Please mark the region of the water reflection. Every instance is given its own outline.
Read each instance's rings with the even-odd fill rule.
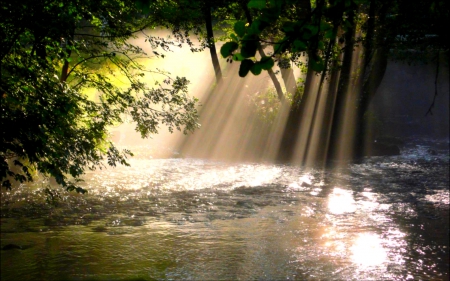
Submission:
[[[57,207],[48,205],[42,192],[26,186],[1,193],[1,247],[11,243],[23,246],[23,250],[2,251],[2,280],[101,279],[199,279],[257,280],[306,279],[371,280],[388,279],[402,280],[412,277],[422,279],[446,279],[448,275],[448,160],[440,162],[441,166],[429,163],[404,165],[402,159],[383,158],[367,159],[363,164],[353,164],[339,172],[308,170],[293,166],[243,163],[233,164],[194,159],[132,159],[132,166],[105,170],[90,174],[85,182],[90,193],[83,196],[61,192],[63,196]]]
[[[357,237],[353,243],[351,250],[351,257],[352,261],[360,267],[364,269],[369,267],[380,266],[388,261],[387,258],[387,250],[383,246],[383,240],[377,235],[373,233],[360,233]]]
[[[356,208],[355,201],[353,198],[352,191],[343,189],[341,188],[334,188],[328,199],[328,209],[331,214],[339,215],[341,214],[348,213],[352,213],[356,211]]]

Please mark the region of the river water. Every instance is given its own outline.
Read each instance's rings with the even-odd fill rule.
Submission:
[[[348,163],[331,170],[304,168],[286,165],[243,163],[230,163],[188,158],[152,159],[146,147],[135,147],[136,157],[130,160],[131,167],[108,168],[87,174],[84,186],[90,191],[86,196],[54,189],[54,201],[37,186],[22,186],[11,191],[1,191],[1,247],[12,243],[23,249],[1,250],[1,280],[275,280],[314,280],[318,279],[375,280],[449,280],[449,156],[448,141],[409,139],[400,156],[367,158],[357,163]]]

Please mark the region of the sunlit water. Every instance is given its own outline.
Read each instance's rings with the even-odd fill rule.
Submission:
[[[448,142],[410,142],[402,151],[402,155],[394,157],[372,157],[357,163],[350,163],[336,170],[307,169],[285,165],[216,162],[189,158],[153,159],[146,154],[147,148],[135,148],[138,156],[130,161],[131,167],[120,167],[93,172],[87,175],[85,185],[89,192],[88,196],[61,192],[55,206],[48,204],[42,190],[24,186],[1,194],[1,246],[14,243],[23,249],[1,250],[1,280],[150,280],[154,279],[213,280],[279,280],[330,279],[363,280],[369,279],[410,280],[418,279],[447,280],[449,268],[449,161]]]

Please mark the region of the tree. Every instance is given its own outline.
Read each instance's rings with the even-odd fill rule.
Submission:
[[[213,31],[213,15],[212,10],[226,5],[231,1],[221,0],[198,0],[194,1],[190,0],[166,1],[157,1],[144,1],[150,16],[152,17],[157,25],[165,27],[171,30],[174,36],[181,42],[186,42],[193,52],[203,51],[205,48],[209,48],[212,63],[216,78],[216,82],[219,84],[222,78],[222,73],[215,45],[215,39]],[[192,34],[200,40],[200,46],[195,46],[191,39]]]
[[[230,56],[233,60],[241,60],[240,74],[244,76],[251,72],[256,75],[263,70],[268,70],[270,75],[271,69],[277,60],[287,54],[295,64],[301,64],[301,58],[306,55],[308,59],[308,64],[303,95],[295,95],[281,144],[280,159],[289,161],[297,139],[300,121],[308,100],[312,99],[313,80],[316,72],[325,73],[327,69],[326,61],[333,49],[331,44],[327,50],[325,46],[327,41],[334,41],[337,34],[337,26],[345,24],[347,19],[343,18],[345,8],[345,1],[331,1],[326,6],[324,1],[318,1],[314,7],[310,1],[304,1],[257,1],[250,1],[246,7],[256,10],[257,18],[246,26],[245,22],[235,24],[236,35],[231,37],[232,42],[226,43],[222,48],[222,56]],[[274,51],[270,56],[263,56],[259,59],[254,58],[260,40],[266,43],[272,43]],[[278,29],[279,36],[276,41],[271,42],[264,38],[264,33],[267,28]]]
[[[172,79],[164,72],[165,78],[154,88],[149,88],[141,79],[147,70],[138,63],[138,59],[147,57],[143,50],[127,41],[141,31],[153,25],[153,19],[146,15],[146,5],[142,1],[118,0],[98,2],[83,0],[72,1],[58,0],[39,1],[27,0],[18,3],[8,0],[2,2],[1,34],[1,110],[2,144],[0,152],[0,171],[3,187],[10,188],[13,180],[21,182],[33,180],[32,173],[33,169],[54,179],[68,190],[86,191],[76,184],[86,169],[94,169],[102,165],[102,160],[106,158],[109,165],[127,164],[126,158],[132,154],[129,150],[119,151],[108,139],[107,127],[122,122],[125,115],[129,115],[136,123],[136,129],[144,137],[157,132],[160,124],[166,124],[171,132],[175,128],[186,133],[198,127],[197,120],[196,99],[187,95],[187,79],[178,77]],[[114,74],[126,77],[128,82],[121,86],[114,82]],[[151,37],[146,39],[165,48],[165,42]],[[88,93],[96,90],[95,97]]]
[[[323,161],[336,155],[334,148],[345,145],[356,146],[356,154],[360,154],[367,134],[363,117],[383,77],[389,54],[405,54],[410,58],[419,54],[424,57],[435,49],[448,54],[448,35],[443,26],[448,26],[448,2],[439,0],[427,2],[399,0],[395,1],[373,0],[319,0],[315,1],[271,0],[250,0],[243,9],[251,9],[256,17],[251,21],[235,23],[235,34],[230,36],[230,41],[223,45],[221,52],[224,57],[240,62],[239,74],[244,77],[250,72],[256,76],[263,70],[271,71],[274,64],[284,54],[289,54],[292,61],[297,62],[302,55],[307,57],[308,69],[302,97],[294,99],[280,147],[280,157],[284,160],[292,160],[293,148],[298,137],[301,120],[306,118],[305,109],[311,100],[314,108],[311,119],[315,120],[318,113],[316,108],[324,89],[328,90],[325,115],[322,119],[324,131],[318,141],[324,151],[318,160]],[[355,112],[356,120],[355,138],[349,138],[347,143],[339,143],[340,130],[338,124],[342,122],[343,114],[348,111]],[[261,42],[272,45],[274,49],[273,54],[257,58],[256,53]],[[278,29],[282,36],[271,42],[264,35],[267,29]],[[363,60],[354,61],[355,50],[358,44],[363,46]],[[307,141],[302,149],[307,152],[311,141],[311,127],[305,129]],[[353,100],[353,106],[344,106],[347,99]],[[315,74],[320,74],[320,81],[313,82]],[[325,77],[329,79],[328,87],[323,87]],[[317,90],[313,90],[313,83],[318,83]],[[304,157],[296,161],[305,163]],[[357,71],[352,70],[355,64]]]

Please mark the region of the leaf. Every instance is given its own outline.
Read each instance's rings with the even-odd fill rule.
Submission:
[[[324,21],[321,21],[320,24],[320,30],[322,31],[326,31],[331,29],[332,27],[332,25],[331,24]]]
[[[245,58],[239,53],[237,53],[233,55],[232,59],[235,61],[243,61]]]
[[[243,37],[245,34],[246,23],[243,21],[237,21],[234,25],[234,30],[239,37]]]
[[[286,33],[293,32],[295,29],[295,24],[292,22],[286,22],[283,24],[282,31]]]
[[[260,64],[262,69],[267,70],[271,69],[274,65],[274,62],[272,58],[270,57],[263,57],[259,63]]]
[[[303,41],[299,40],[295,40],[293,44],[296,49],[296,51],[302,51],[307,49],[307,45]]]
[[[283,2],[278,0],[270,0],[270,5],[272,8],[276,8],[281,9]]]
[[[137,0],[135,3],[137,9],[142,11],[143,14],[149,14],[150,12],[150,1],[148,0]]]
[[[313,59],[310,59],[309,63],[311,64],[312,69],[316,72],[321,72],[323,71],[325,67],[324,68],[324,64],[320,59],[317,61]]]
[[[325,33],[324,37],[328,39],[332,39],[336,37],[336,32],[333,30],[329,30]]]
[[[263,9],[266,7],[266,1],[264,0],[251,0],[247,5],[248,8]]]
[[[256,35],[258,36],[261,32],[267,25],[266,23],[259,20],[254,20],[251,25],[249,30],[246,32],[251,35]]]
[[[313,35],[309,29],[303,29],[301,35],[302,33],[302,39],[309,40]]]
[[[242,61],[239,70],[239,76],[241,77],[245,77],[248,73],[254,64],[254,62],[252,60],[246,59]]]
[[[221,48],[220,52],[222,56],[223,57],[225,58],[232,54],[239,46],[236,42],[226,42]]]
[[[306,25],[305,28],[309,29],[311,32],[312,36],[317,34],[319,29],[318,28],[317,26],[313,25]]]
[[[244,37],[242,42],[241,53],[245,58],[253,57],[255,56],[258,45],[258,43],[255,39],[251,39],[251,38],[246,36],[246,38]]]
[[[262,66],[260,62],[256,62],[258,63],[253,64],[250,70],[254,75],[259,75],[262,71]]]
[[[325,45],[323,41],[319,41],[318,44],[318,49],[320,50],[324,50],[325,49]]]

